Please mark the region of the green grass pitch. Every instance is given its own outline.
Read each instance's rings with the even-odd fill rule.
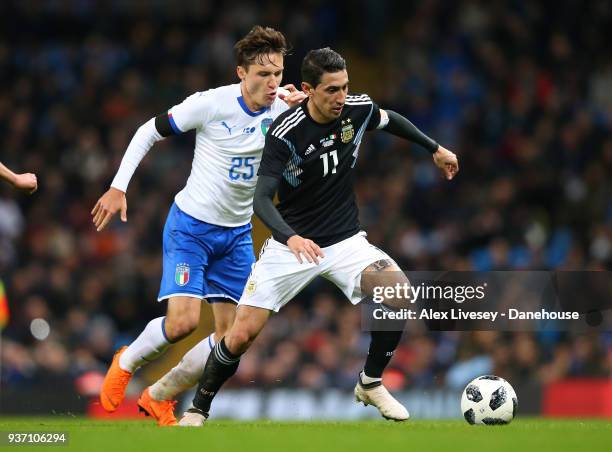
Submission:
[[[461,420],[449,421],[412,420],[402,423],[383,421],[335,422],[285,422],[267,421],[247,422],[210,420],[204,428],[160,428],[148,421],[133,421],[111,422],[58,416],[46,418],[0,418],[0,431],[65,431],[69,433],[68,447],[36,446],[15,446],[1,449],[26,450],[69,450],[93,452],[154,451],[256,452],[347,451],[355,452],[404,451],[445,451],[449,452],[470,451],[518,451],[522,452],[535,451],[612,451],[612,421],[594,420],[547,420],[535,418],[515,419],[512,424],[505,426],[471,426]]]

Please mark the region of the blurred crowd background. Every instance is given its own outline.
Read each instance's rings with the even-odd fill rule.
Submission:
[[[128,189],[128,223],[115,222],[103,233],[95,233],[89,213],[98,197],[107,189],[136,127],[194,92],[236,81],[232,45],[255,24],[271,25],[284,32],[295,49],[286,60],[285,82],[298,83],[301,59],[309,49],[330,46],[346,55],[353,92],[367,92],[382,106],[398,111],[459,156],[461,172],[450,184],[441,178],[426,151],[382,132],[369,133],[360,151],[357,187],[362,223],[371,241],[391,254],[404,270],[526,270],[533,269],[610,270],[612,258],[612,58],[610,54],[612,4],[604,0],[548,2],[520,1],[334,1],[273,2],[184,0],[180,1],[42,1],[0,2],[0,161],[17,171],[37,172],[40,189],[34,196],[18,195],[7,186],[0,186],[0,274],[6,286],[11,318],[2,335],[2,387],[23,390],[35,386],[74,382],[87,373],[104,373],[116,347],[132,341],[150,319],[164,314],[164,305],[155,303],[161,270],[161,232],[172,198],[185,184],[192,158],[193,136],[188,134],[159,142],[139,167]],[[393,389],[443,387],[460,388],[475,375],[493,372],[516,382],[550,382],[569,376],[610,376],[612,372],[612,334],[407,332],[385,378]],[[369,335],[360,331],[359,312],[326,283],[318,281],[275,316],[243,360],[232,385],[352,388],[368,348]]]

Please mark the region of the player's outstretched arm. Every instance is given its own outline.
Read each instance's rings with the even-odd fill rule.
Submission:
[[[174,106],[170,110],[151,119],[138,128],[128,147],[109,190],[98,200],[91,213],[93,217],[93,222],[97,230],[101,231],[118,211],[120,211],[122,221],[127,221],[127,204],[125,195],[130,180],[139,164],[155,143],[166,137],[183,133],[196,128],[209,121],[215,108],[214,99],[205,93],[195,93],[187,98],[180,104]]]
[[[310,263],[319,263],[318,257],[325,257],[319,246],[311,240],[301,237],[285,222],[280,213],[274,204],[273,200],[278,188],[279,181],[276,177],[260,175],[256,187],[254,198],[254,210],[257,215],[267,227],[271,229],[275,237],[277,237],[288,246],[291,251],[296,257],[300,264],[303,263],[302,256]]]
[[[6,181],[14,187],[14,188],[28,192],[30,194],[34,193],[37,189],[37,178],[35,174],[31,173],[16,174],[7,167],[4,164],[0,163],[0,178]]]
[[[381,117],[387,116],[388,122],[381,129],[392,134],[418,144],[422,146],[432,153],[434,162],[443,172],[446,178],[450,180],[456,175],[459,169],[458,162],[456,155],[443,147],[422,132],[407,119],[394,111],[381,109]]]

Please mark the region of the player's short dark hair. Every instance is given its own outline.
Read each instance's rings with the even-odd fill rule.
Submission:
[[[270,27],[264,27],[257,25],[251,29],[247,35],[240,40],[234,45],[234,49],[238,66],[246,68],[255,63],[262,64],[267,64],[266,57],[271,53],[279,53],[284,56],[289,52],[290,48],[284,35],[280,32]]]
[[[340,54],[328,47],[309,51],[303,60],[301,70],[302,81],[308,83],[315,88],[319,84],[324,73],[332,73],[341,71],[346,69],[346,62]]]

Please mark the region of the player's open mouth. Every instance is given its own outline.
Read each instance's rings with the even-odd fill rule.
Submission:
[[[338,107],[334,107],[333,106],[332,111],[336,113],[340,113],[342,111],[343,107],[344,106],[340,106]]]

